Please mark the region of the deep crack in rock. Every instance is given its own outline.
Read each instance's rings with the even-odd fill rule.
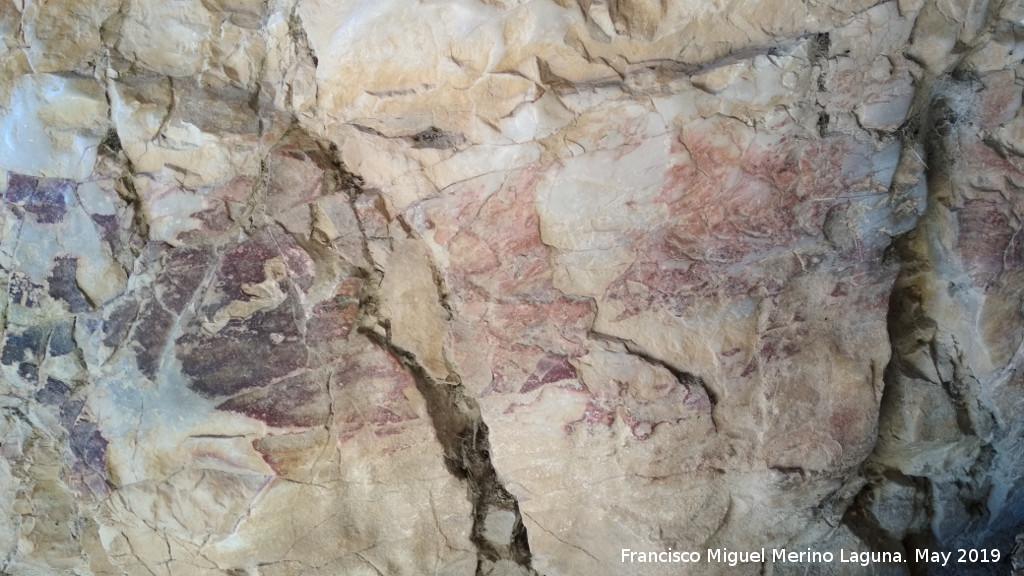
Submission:
[[[461,377],[449,367],[447,375],[443,380],[432,375],[413,352],[402,348],[394,342],[393,325],[381,312],[380,286],[387,272],[385,267],[376,262],[369,246],[363,222],[357,218],[369,267],[361,270],[366,279],[360,301],[359,332],[388,352],[414,378],[417,388],[424,398],[438,441],[443,446],[446,468],[454,477],[466,481],[474,514],[471,538],[478,550],[477,576],[490,574],[489,565],[502,560],[509,560],[525,568],[532,574],[528,536],[516,499],[500,482],[490,456],[489,428],[483,420],[479,405],[461,382]],[[515,515],[509,542],[500,542],[488,536],[488,516],[504,513]],[[334,165],[335,177],[344,190],[348,191],[354,212],[358,214],[355,202],[360,193],[361,178],[348,171],[341,162],[336,160]],[[436,291],[434,295],[450,320],[452,312],[440,271],[431,261],[431,275]],[[401,217],[395,217],[400,233],[411,234],[411,230]]]
[[[992,493],[1005,490],[1004,485],[1015,481],[1014,460],[1013,424],[1000,420],[991,399],[1007,383],[995,375],[980,379],[958,338],[974,337],[949,319],[944,308],[961,309],[973,315],[971,298],[957,293],[970,291],[973,282],[960,259],[971,254],[957,253],[964,200],[958,171],[964,170],[964,149],[976,135],[980,112],[976,96],[983,88],[965,53],[944,74],[923,79],[914,110],[899,131],[906,146],[922,157],[928,190],[927,207],[915,229],[895,239],[893,251],[902,267],[890,297],[888,327],[893,354],[885,373],[885,389],[881,399],[878,445],[863,467],[868,483],[844,516],[844,523],[875,551],[898,551],[912,558],[915,550],[926,549],[954,552],[959,548],[987,547],[1004,551],[1002,563],[941,566],[915,560],[910,566],[911,575],[963,574],[980,575],[1004,573],[1015,536],[1024,526],[1024,501],[1010,495],[993,507]],[[915,422],[910,412],[931,404],[923,422]],[[935,290],[947,291],[948,301],[933,295]],[[1014,356],[1003,370],[1013,370]]]

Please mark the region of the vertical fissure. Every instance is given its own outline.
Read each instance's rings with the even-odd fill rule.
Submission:
[[[445,467],[453,476],[467,482],[474,511],[472,539],[478,550],[477,575],[485,574],[483,561],[495,562],[509,560],[526,568],[531,566],[531,557],[526,530],[517,500],[501,483],[491,460],[489,429],[482,419],[478,403],[469,395],[453,373],[444,383],[431,376],[412,353],[395,345],[390,336],[363,325],[359,331],[394,357],[413,378],[420,393],[424,396],[437,438],[444,450]],[[488,528],[489,518],[505,513],[514,515],[513,529],[508,543],[495,539]]]
[[[982,137],[978,96],[985,87],[972,67],[969,49],[944,71],[927,74],[920,82],[913,113],[900,131],[908,148],[922,159],[927,203],[914,229],[895,239],[891,251],[901,266],[889,300],[888,330],[893,355],[884,375],[885,388],[880,401],[877,445],[862,468],[868,482],[846,513],[844,524],[875,549],[898,549],[908,553],[910,574],[986,574],[1004,571],[1017,527],[1001,525],[1015,504],[1004,502],[1001,509],[990,509],[994,487],[1000,482],[999,458],[1007,435],[1013,433],[999,422],[996,407],[991,404],[991,391],[1001,385],[996,378],[977,375],[963,343],[972,337],[971,329],[949,320],[950,314],[974,315],[978,304],[970,293],[976,288],[958,247],[964,200],[959,177],[970,142]],[[938,567],[916,561],[912,551],[923,549],[952,551],[960,547],[1000,548],[1004,559],[1002,566]]]
[[[483,419],[479,404],[463,384],[461,377],[446,359],[447,373],[442,379],[433,375],[413,352],[396,343],[393,337],[394,326],[382,309],[381,285],[386,274],[386,266],[376,261],[365,224],[359,213],[358,204],[363,182],[362,178],[348,171],[338,157],[338,149],[332,146],[333,167],[341,188],[347,191],[352,212],[356,217],[366,265],[359,270],[364,277],[357,331],[392,356],[413,379],[420,394],[424,397],[435,435],[443,450],[445,467],[454,477],[466,482],[473,513],[471,540],[477,548],[477,576],[487,576],[497,562],[511,562],[521,567],[523,574],[534,574],[527,532],[517,499],[501,482],[491,457],[490,429]],[[453,313],[441,272],[430,258],[431,273],[438,301],[449,321]],[[397,223],[405,234],[414,234],[407,223],[398,216]],[[510,523],[510,532],[495,526],[507,528]]]

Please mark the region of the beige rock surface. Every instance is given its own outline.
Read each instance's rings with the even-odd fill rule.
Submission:
[[[653,0],[253,1],[0,2],[0,328],[0,573],[82,575],[617,574],[995,574],[1010,571],[1014,537],[1024,529],[1024,236],[1024,79],[1021,4],[1010,0],[659,2]],[[709,549],[900,553],[907,563],[711,561]],[[946,566],[915,560],[914,551],[1000,549],[1002,563]],[[701,563],[622,562],[622,551],[701,551]]]

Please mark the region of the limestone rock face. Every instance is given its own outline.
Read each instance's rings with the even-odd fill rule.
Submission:
[[[0,2],[0,283],[0,574],[212,575],[464,574],[481,576],[663,574],[1001,574],[1021,569],[1019,535],[1024,529],[1024,64],[1024,6],[1014,1],[657,2],[653,0],[255,1]],[[709,562],[706,550],[786,549],[900,553],[908,563]],[[915,550],[949,551],[968,547],[1000,550],[1000,563],[944,566],[915,559]],[[621,551],[700,551],[702,563],[626,564]]]

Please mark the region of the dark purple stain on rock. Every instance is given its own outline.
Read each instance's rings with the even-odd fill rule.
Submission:
[[[312,316],[307,323],[307,335],[312,340],[327,343],[343,343],[351,331],[358,315],[359,307],[358,302],[348,298],[337,297],[317,305],[313,310]]]
[[[70,385],[60,380],[48,376],[46,385],[41,389],[36,392],[34,396],[37,402],[48,405],[62,405],[67,401],[70,395],[71,389]]]
[[[573,380],[578,377],[574,368],[568,361],[566,357],[557,355],[548,354],[540,359],[537,364],[535,371],[530,375],[520,391],[522,393],[526,393],[547,384],[564,380]]]
[[[34,382],[39,379],[39,366],[34,362],[23,362],[18,365],[18,375],[31,382]]]
[[[63,427],[68,432],[72,431],[76,422],[84,407],[84,400],[71,400],[61,405],[60,416],[60,420]]]
[[[242,296],[241,288],[242,284],[256,284],[265,280],[264,263],[269,260],[281,255],[270,238],[265,234],[260,234],[226,252],[218,272],[217,287],[231,298],[238,298]]]
[[[323,379],[328,377],[322,374],[319,380],[308,372],[232,398],[220,404],[217,409],[241,413],[275,427],[303,427],[322,426],[330,416],[330,402]]]
[[[63,301],[67,304],[72,313],[90,312],[93,308],[79,288],[76,277],[78,263],[74,257],[60,257],[55,259],[54,265],[48,278],[48,293],[55,299]]]
[[[40,285],[34,283],[30,280],[24,274],[12,273],[10,279],[8,291],[11,303],[15,303],[29,308],[36,307],[43,289]]]
[[[175,250],[165,256],[162,267],[156,279],[154,291],[156,297],[140,305],[128,301],[113,312],[107,320],[105,344],[112,347],[122,338],[127,325],[134,321],[137,309],[138,319],[129,336],[131,345],[136,351],[138,365],[143,374],[154,380],[160,370],[166,348],[173,337],[177,319],[186,309],[202,285],[208,269],[215,259],[215,253],[211,247],[189,247]]]
[[[157,279],[157,292],[161,301],[168,309],[176,314],[182,313],[200,287],[209,267],[216,257],[211,247],[189,247],[175,250],[167,258]]]
[[[69,199],[74,194],[75,184],[72,180],[50,178],[39,181],[34,194],[32,194],[25,206],[26,210],[36,216],[38,222],[46,224],[58,223],[63,221]]]
[[[164,350],[171,336],[175,318],[161,306],[154,301],[150,301],[144,308],[140,316],[139,322],[131,334],[132,346],[136,350],[137,364],[140,370],[151,379],[155,379],[162,362]]]
[[[131,323],[139,312],[139,303],[133,299],[128,299],[117,304],[103,321],[102,328],[104,335],[103,344],[109,348],[114,348],[124,340],[130,327]]]
[[[74,351],[75,347],[74,334],[74,323],[71,321],[65,321],[57,324],[50,333],[48,345],[48,355],[55,357],[65,355]]]
[[[297,142],[276,150],[267,160],[268,171],[267,200],[269,210],[274,214],[284,213],[297,206],[310,203],[321,194],[325,172],[323,167],[329,164],[320,152],[310,148],[308,142]]]
[[[74,425],[71,432],[69,443],[73,454],[86,465],[93,470],[102,471],[106,470],[106,451],[108,442],[103,438],[96,424],[88,422],[82,422]]]
[[[288,269],[290,281],[302,291],[307,291],[312,286],[315,274],[313,262],[307,253],[295,243],[294,239],[289,235],[281,242],[282,246],[282,255]]]
[[[0,361],[7,366],[22,362],[39,362],[43,357],[46,344],[47,333],[42,327],[34,326],[19,332],[9,326]]]
[[[225,253],[218,273],[217,282],[217,289],[233,300],[243,296],[242,284],[256,284],[264,281],[266,277],[264,266],[267,261],[276,258],[282,259],[287,267],[290,281],[303,290],[308,289],[313,280],[313,265],[309,257],[290,235],[283,232],[275,235],[271,229],[266,229]]]
[[[182,364],[184,374],[191,378],[193,389],[208,398],[230,396],[246,390],[263,386],[307,365],[308,353],[304,335],[296,320],[304,315],[297,303],[296,295],[290,289],[287,299],[275,309],[259,312],[246,319],[233,319],[213,335],[201,326],[203,319],[213,318],[218,310],[233,300],[247,300],[252,298],[245,293],[244,286],[262,283],[267,279],[265,265],[268,260],[282,258],[288,269],[289,281],[281,280],[282,289],[294,282],[299,287],[312,281],[313,267],[308,255],[286,234],[275,235],[271,229],[265,229],[224,253],[219,265],[212,290],[207,296],[197,319],[188,323],[177,343],[176,352]]]
[[[201,223],[196,229],[179,233],[176,238],[183,243],[200,244],[210,237],[227,231],[234,226],[234,222],[231,218],[228,204],[222,201],[207,198],[211,204],[211,208],[193,213],[191,217]]]
[[[30,176],[9,172],[8,185],[7,191],[4,194],[4,201],[10,204],[18,204],[26,201],[32,196],[36,189],[38,182],[38,178]]]
[[[19,365],[18,374],[27,381],[34,381],[38,380],[38,366],[33,363],[24,362]]]
[[[74,181],[56,178],[38,178],[21,174],[9,173],[8,188],[4,195],[4,199],[6,203],[23,207],[26,211],[34,214],[38,222],[46,224],[58,223],[63,221],[69,199],[73,193],[75,188]]]
[[[115,215],[105,215],[91,214],[90,217],[97,225],[101,231],[101,237],[113,247],[118,236],[118,231],[120,219]]]
[[[756,362],[752,359],[745,367],[742,373],[741,372],[741,377],[746,377],[753,373],[757,368]]]
[[[177,340],[177,350],[184,374],[192,379],[191,388],[207,397],[230,396],[247,389],[263,386],[300,368],[306,366],[308,351],[296,325],[295,318],[301,311],[293,309],[294,299],[290,298],[276,309],[257,313],[243,321],[233,321],[217,333],[212,335],[199,328]]]
[[[407,420],[386,407],[379,407],[369,419],[369,423],[380,426],[383,425],[400,423]]]

